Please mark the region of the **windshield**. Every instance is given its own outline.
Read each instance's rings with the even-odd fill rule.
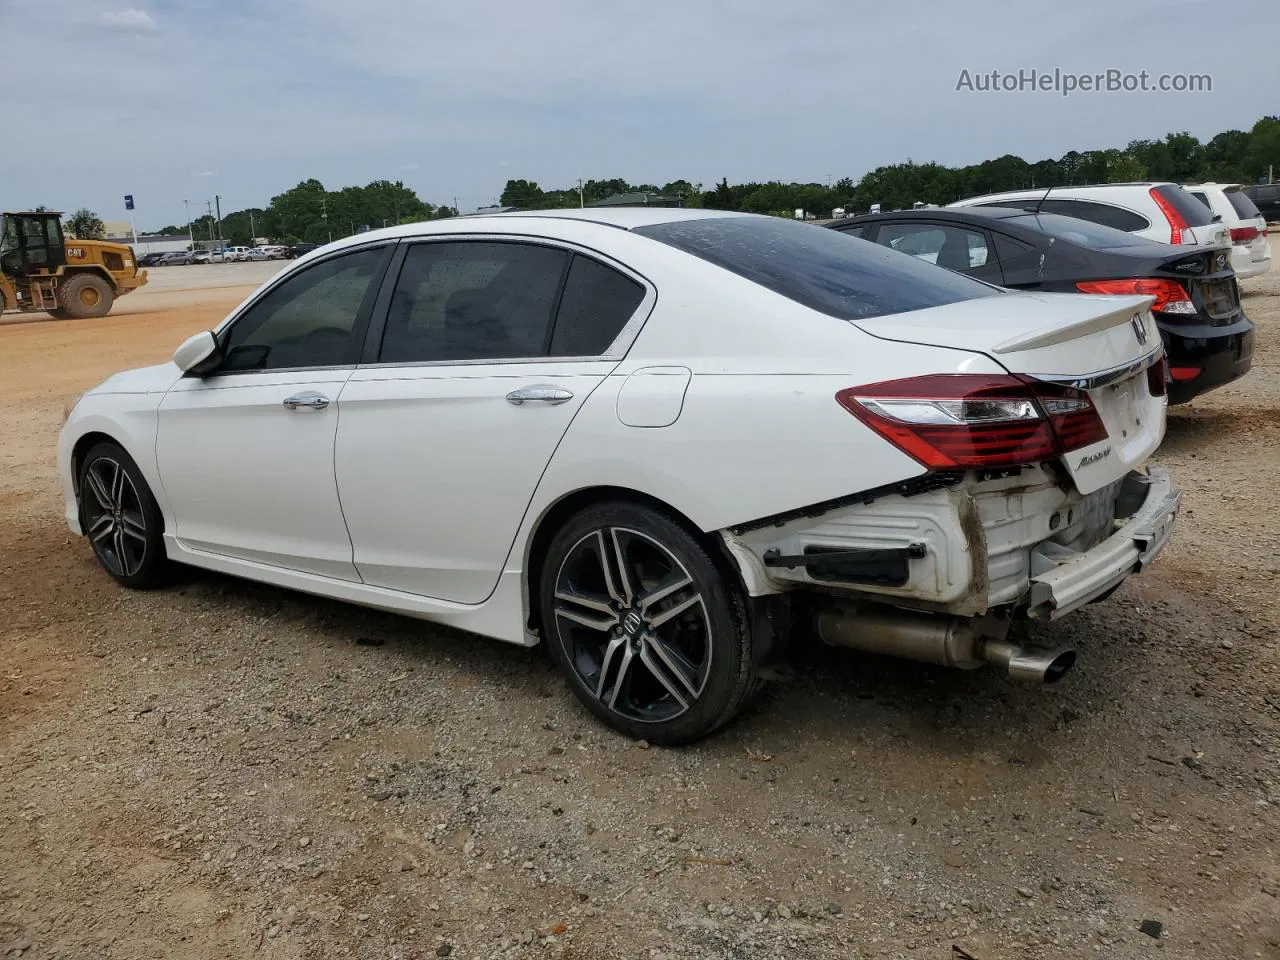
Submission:
[[[1126,247],[1160,245],[1153,241],[1125,231],[1084,220],[1057,214],[1041,213],[1010,218],[1004,221],[1031,229],[1093,249],[1108,249]]]
[[[1000,294],[1002,290],[893,250],[829,229],[775,217],[757,216],[684,220],[639,227],[632,230],[721,267],[803,305],[840,319],[855,320],[911,311]]]

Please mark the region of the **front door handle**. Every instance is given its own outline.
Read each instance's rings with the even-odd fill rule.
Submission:
[[[563,403],[573,398],[573,393],[566,389],[548,385],[538,385],[518,389],[507,394],[506,399],[514,405],[521,405],[527,402],[541,402],[553,405]]]
[[[290,396],[283,401],[284,407],[289,410],[296,410],[300,408],[314,409],[318,410],[326,408],[330,402],[328,398],[317,393],[306,393]]]

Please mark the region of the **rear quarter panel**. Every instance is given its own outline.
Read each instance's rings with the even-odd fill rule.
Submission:
[[[556,451],[533,497],[523,535],[528,536],[537,518],[568,493],[598,486],[615,486],[647,494],[674,508],[706,532],[907,479],[925,472],[919,463],[876,435],[837,403],[835,393],[850,386],[931,372],[1001,372],[990,358],[954,349],[888,342],[869,336],[845,321],[818,313],[718,268],[692,269],[687,262],[663,277],[649,273],[658,289],[657,304],[627,357],[588,399]],[[617,417],[618,392],[633,370],[651,366],[680,366],[692,371],[679,417],[667,427],[627,427]]]

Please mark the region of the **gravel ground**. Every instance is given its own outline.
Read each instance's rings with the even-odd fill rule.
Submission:
[[[1055,688],[1014,687],[991,672],[950,672],[800,644],[786,680],[735,725],[691,749],[654,750],[603,730],[572,699],[543,655],[411,621],[195,571],[162,593],[119,590],[63,526],[52,451],[64,403],[114,369],[163,359],[186,334],[210,325],[262,278],[196,266],[191,290],[177,276],[131,296],[104,320],[0,325],[0,773],[0,957],[367,958],[837,958],[1280,957],[1280,611],[1274,492],[1280,467],[1280,271],[1246,284],[1246,306],[1259,328],[1256,367],[1242,382],[1173,412],[1160,455],[1185,489],[1185,521],[1165,557],[1111,598],[1047,629],[1045,640],[1079,646],[1077,670]]]

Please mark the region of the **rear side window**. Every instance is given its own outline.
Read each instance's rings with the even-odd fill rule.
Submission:
[[[830,229],[774,217],[752,216],[684,220],[634,228],[633,232],[669,245],[736,274],[807,307],[843,320],[856,320],[915,310],[1000,294],[1000,289]]]
[[[550,355],[560,357],[588,357],[602,355],[618,335],[639,306],[645,295],[644,287],[627,276],[588,257],[576,255],[573,259],[558,310],[550,345]]]
[[[1037,215],[1029,214],[1025,216],[1012,218],[1007,222],[1031,229],[1093,249],[1105,249],[1152,245],[1154,241],[1117,229],[1078,218],[1042,212]]]
[[[463,241],[414,244],[407,252],[388,312],[379,362],[435,362],[514,359],[544,356],[553,313],[569,257],[565,251],[540,245],[509,242]]]
[[[1261,213],[1251,199],[1242,191],[1237,189],[1225,191],[1225,195],[1238,216],[1243,220],[1254,219],[1260,217]]]
[[[1158,194],[1174,208],[1190,228],[1212,224],[1214,215],[1206,204],[1202,203],[1181,187],[1176,185],[1167,184],[1152,188],[1152,192]]]
[[[1025,254],[1035,252],[1035,247],[1022,241],[1000,233],[994,233],[993,237],[996,256],[1001,263],[1007,263]],[[1025,218],[1010,218],[1014,220],[1021,220]]]
[[[1039,208],[1041,212],[1054,213],[1087,221],[1118,230],[1130,232],[1149,228],[1150,222],[1144,217],[1126,209],[1111,205],[1081,200],[1048,198]]]
[[[862,238],[867,228],[867,225],[854,225],[852,226],[838,228],[840,232],[853,237]]]
[[[1212,205],[1209,199],[1205,193],[1197,191],[1188,191],[1189,195],[1202,203],[1208,208],[1212,209]]]

